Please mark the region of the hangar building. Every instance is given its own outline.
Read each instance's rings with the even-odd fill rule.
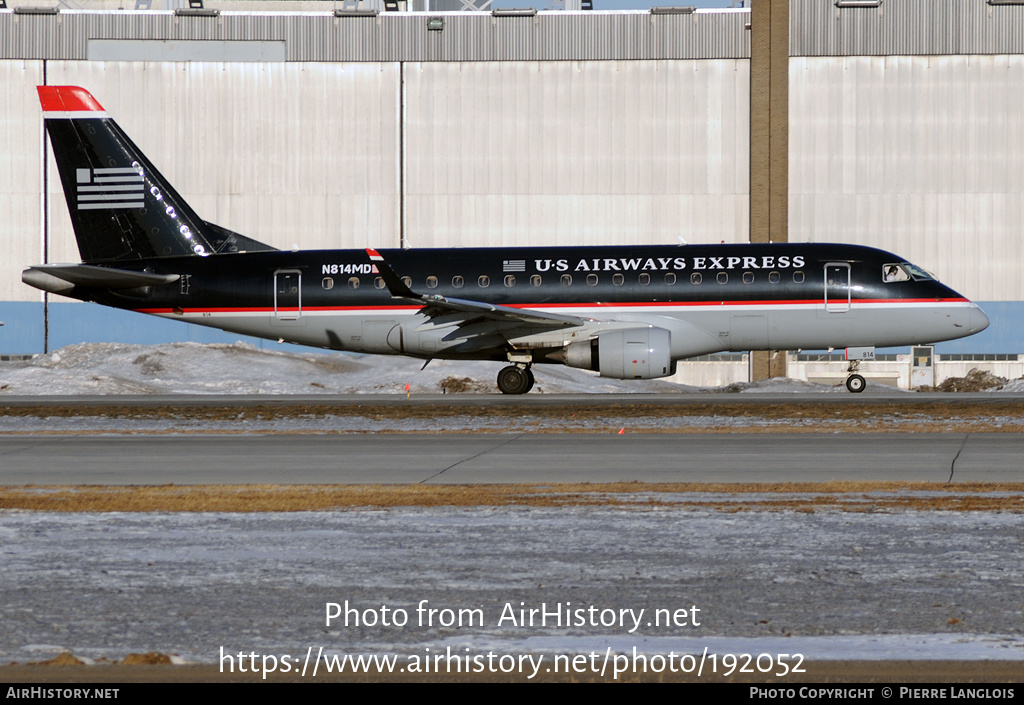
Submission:
[[[36,84],[86,86],[204,218],[280,248],[412,247],[743,242],[749,239],[749,10],[653,12],[550,11],[537,13],[338,11],[251,11],[245,2],[212,1],[204,11],[76,10],[9,0],[0,13],[0,95],[5,116],[0,145],[0,354],[36,353],[83,341],[153,342],[235,340],[239,336],[44,295],[20,282],[21,271],[30,264],[79,261],[54,161],[44,138]],[[983,334],[939,346],[941,353],[1017,361],[1024,348],[1024,276],[1024,6],[1005,0],[885,0],[876,7],[839,7],[831,0],[791,0],[789,79],[789,240],[867,244],[900,253],[983,306],[993,323]]]

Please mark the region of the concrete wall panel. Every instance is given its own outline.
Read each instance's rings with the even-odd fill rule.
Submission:
[[[703,61],[419,63],[405,65],[406,116],[406,229],[408,241],[414,247],[529,244],[631,244],[677,242],[680,235],[692,242],[741,242],[747,238],[748,66],[744,60]]]
[[[791,59],[790,240],[833,241],[865,244],[892,250],[932,271],[970,299],[989,301],[1019,301],[1024,298],[1024,281],[1019,272],[1024,251],[1024,93],[1024,55],[1000,56],[952,56],[797,58]]]
[[[41,191],[42,177],[42,125],[36,86],[42,83],[43,61],[0,61],[0,100],[5,116],[0,134],[0,241],[2,248],[0,259],[0,302],[41,302],[41,293],[21,283],[20,276],[25,266],[40,262],[43,256]]]
[[[51,84],[75,84],[87,87],[203,218],[278,247],[327,248],[398,245],[398,204],[396,170],[398,154],[397,103],[398,99],[397,66],[390,64],[340,64],[81,62],[49,62],[48,79]],[[65,261],[78,259],[58,179],[50,178],[52,233],[54,253]]]

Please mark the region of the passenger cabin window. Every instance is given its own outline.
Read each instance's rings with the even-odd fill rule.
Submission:
[[[402,276],[401,280],[405,285],[407,287],[411,287],[412,285],[412,280],[411,278],[407,276]]]
[[[677,278],[675,273],[666,273],[665,278],[665,284],[670,286],[676,284]]]
[[[438,278],[435,276],[428,276],[426,279],[426,286],[431,289],[438,287]]]
[[[754,274],[751,272],[743,272],[742,279],[744,284],[752,284],[754,281]]]
[[[887,264],[882,267],[883,275],[883,281],[887,283],[901,282],[910,280],[910,276],[904,268],[904,267],[898,264]]]
[[[691,284],[694,285],[700,285],[702,282],[702,275],[699,273],[693,273],[690,278]]]
[[[592,273],[587,275],[586,281],[589,286],[596,286],[598,283],[598,276]]]
[[[572,283],[572,276],[568,274],[563,274],[560,279],[560,284],[563,286],[570,286]]]
[[[804,272],[798,270],[793,273],[793,283],[803,283],[805,278]]]
[[[769,282],[773,284],[779,283],[781,278],[780,273],[776,271],[769,272]]]
[[[638,281],[642,286],[646,286],[650,284],[651,280],[650,274],[643,272],[638,277]]]
[[[485,275],[478,276],[478,287],[485,288],[489,287],[490,282],[489,280],[489,276]]]
[[[516,283],[516,279],[514,275],[509,274],[504,277],[504,285],[507,287],[514,287]]]
[[[624,276],[620,273],[615,273],[612,279],[614,286],[622,286],[624,282]]]
[[[542,277],[537,274],[533,274],[530,279],[531,284],[536,287],[541,286],[542,282]]]
[[[728,283],[728,274],[724,272],[717,273],[717,282],[723,285]]]
[[[354,289],[358,289],[360,285],[360,281],[358,277],[350,277],[348,281],[350,288]]]
[[[322,282],[323,289],[328,290],[332,289],[334,285],[334,280],[330,277],[325,277]]]
[[[464,277],[456,275],[452,279],[452,286],[455,288],[462,288],[464,285]]]
[[[378,276],[374,280],[374,287],[377,289],[382,289],[386,286],[383,278]]]

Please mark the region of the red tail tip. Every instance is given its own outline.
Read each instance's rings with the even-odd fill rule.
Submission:
[[[91,111],[101,112],[105,110],[90,93],[83,88],[75,86],[36,86],[43,112],[70,112]]]

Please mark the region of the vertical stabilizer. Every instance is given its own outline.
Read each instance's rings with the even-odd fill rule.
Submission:
[[[46,126],[50,138],[82,259],[91,262],[188,255],[202,256],[240,250],[273,249],[203,221],[155,168],[87,90],[73,86],[37,86]]]

